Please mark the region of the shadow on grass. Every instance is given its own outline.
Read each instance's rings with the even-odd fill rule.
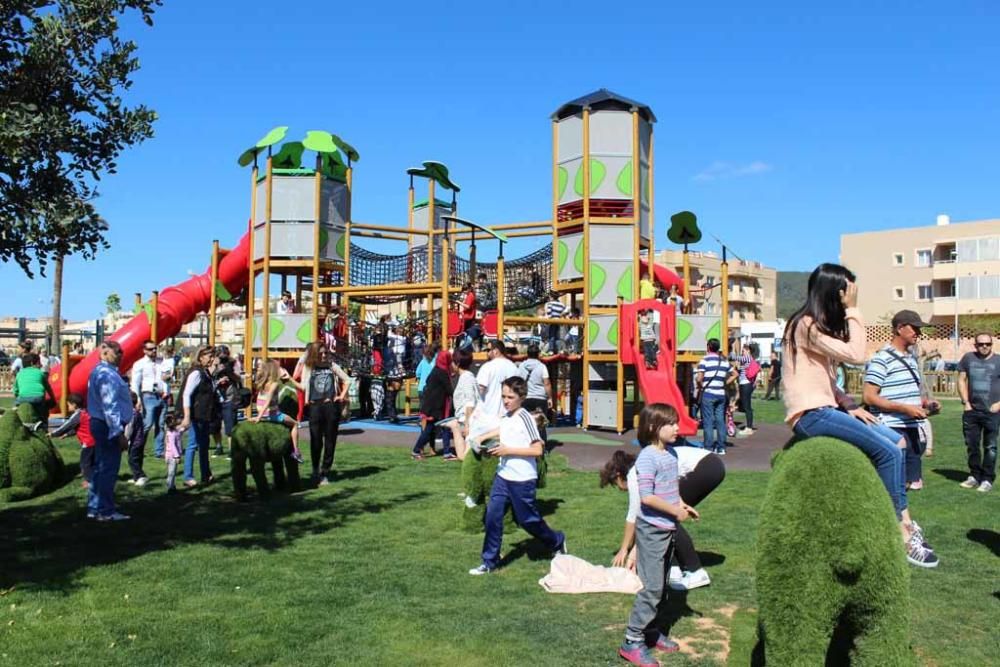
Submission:
[[[968,472],[953,469],[935,468],[932,471],[936,474],[952,481],[959,482],[965,481],[968,476]]]
[[[981,544],[990,549],[995,557],[1000,557],[1000,533],[991,530],[981,529],[972,529],[967,532],[967,538],[971,541]]]
[[[726,561],[726,555],[708,551],[697,551],[698,555],[704,567],[711,567],[721,565]]]
[[[130,498],[124,508],[133,518],[129,522],[99,523],[85,519],[85,506],[82,497],[62,497],[40,506],[17,507],[4,510],[0,515],[3,522],[3,539],[0,543],[0,588],[28,585],[67,592],[77,587],[77,576],[89,567],[123,562],[148,553],[190,544],[208,544],[225,548],[277,550],[302,538],[330,531],[361,518],[365,514],[376,514],[398,508],[428,496],[427,492],[409,493],[382,501],[360,501],[354,496],[363,489],[356,487],[345,487],[320,497],[313,495],[277,495],[268,503],[239,503],[231,497],[229,488],[210,486],[202,493],[183,493],[171,496],[156,494]],[[368,465],[358,477],[380,472],[382,468]]]

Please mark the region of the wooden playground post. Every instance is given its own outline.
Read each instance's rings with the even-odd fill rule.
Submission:
[[[441,319],[441,340],[442,348],[445,348],[449,341],[448,321],[450,302],[450,243],[448,235],[448,224],[446,219],[444,225],[444,233],[441,238],[442,262],[442,276],[441,305],[440,309]]]
[[[344,231],[345,237],[342,276],[342,285],[346,287],[350,285],[349,276],[352,216],[353,176],[353,170],[350,164],[350,159],[349,157],[346,173],[347,201],[347,215],[345,221],[345,227]],[[341,300],[344,310],[344,316],[346,317],[349,310],[349,296],[344,295]]]
[[[269,327],[269,299],[271,240],[272,191],[273,183],[272,156],[268,155],[266,164],[265,187],[265,230],[263,262],[262,306],[261,339],[261,359],[265,361],[268,359]]]
[[[156,343],[158,343],[158,291],[154,290],[152,293],[151,304],[151,309],[152,315],[150,324],[151,330],[150,338]]]
[[[433,233],[434,229],[435,203],[435,188],[436,182],[432,179],[428,179],[428,225],[427,248],[428,255],[427,274],[427,282],[434,282],[434,243],[435,239]],[[433,293],[428,293],[426,297],[426,311],[429,319],[433,311]],[[445,331],[446,323],[442,323],[441,338],[442,345],[446,339]],[[433,343],[433,327],[432,326],[428,334],[428,344]]]
[[[620,434],[624,431],[624,406],[625,394],[624,367],[619,351],[619,356],[616,365],[616,379],[617,385],[621,394],[621,399],[616,402],[616,432]],[[617,298],[617,314],[619,322],[619,336],[624,327],[621,324],[624,300],[620,295]],[[625,343],[619,339],[619,350]],[[633,362],[639,363],[638,359]]]
[[[559,277],[558,272],[558,229],[557,225],[558,219],[559,192],[558,123],[554,116],[552,122],[552,208],[551,219],[553,264],[552,268],[551,285],[552,290],[558,290]]]
[[[729,351],[728,340],[728,306],[729,302],[728,295],[728,272],[727,249],[723,244],[722,251],[721,276],[722,284],[722,304],[720,340],[722,356],[727,356]]]
[[[216,319],[218,270],[219,256],[219,243],[218,239],[214,239],[212,243],[211,270],[211,282],[210,295],[209,318],[208,344],[214,347],[216,338]]]
[[[249,223],[249,259],[247,269],[249,273],[247,285],[247,298],[243,348],[244,356],[244,386],[252,389],[253,365],[253,323],[255,300],[255,262],[254,245],[256,209],[256,187],[259,170],[255,159],[251,180],[251,211]],[[251,415],[251,407],[247,406],[244,411],[245,418],[249,419]]]
[[[583,250],[585,261],[589,263],[590,253],[590,198],[591,180],[590,157],[590,106],[584,106],[582,112],[583,149],[582,153],[583,167]],[[582,425],[585,430],[589,424],[589,379],[590,347],[588,331],[586,326],[581,329],[581,339],[583,343],[582,376],[583,413]],[[583,278],[583,315],[589,326],[590,308],[590,273],[589,266],[585,266]]]
[[[319,289],[321,252],[320,245],[321,236],[322,186],[321,155],[317,152],[314,179],[315,192],[314,197],[314,251],[312,271],[312,341],[319,340],[319,324],[320,294]],[[297,286],[302,282],[298,279]],[[302,303],[299,299],[300,308]]]
[[[60,413],[63,418],[67,415],[67,402],[69,390],[69,368],[70,342],[63,340],[61,348],[60,390],[61,389],[59,401]]]
[[[505,261],[503,255],[503,242],[500,242],[500,253],[497,259],[497,285],[496,292],[498,296],[497,301],[497,335],[502,344],[504,341],[504,327],[505,309],[504,305],[505,275],[505,269],[504,271]]]
[[[679,295],[683,298],[687,298],[689,309],[692,303],[690,293],[690,286],[691,282],[689,253],[688,244],[685,242],[682,256],[683,260],[683,269],[684,293]]]

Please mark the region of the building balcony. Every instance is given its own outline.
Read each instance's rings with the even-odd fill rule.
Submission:
[[[937,317],[952,317],[956,314],[965,315],[1000,314],[1000,298],[972,299],[974,298],[964,299],[960,298],[956,301],[955,297],[951,296],[947,297],[942,296],[933,298],[932,307],[932,316]]]
[[[952,260],[936,260],[932,266],[932,280],[955,280],[957,267],[956,263]]]
[[[757,292],[753,292],[749,290],[737,289],[731,289],[728,290],[728,298],[729,302],[748,303],[759,305],[763,305],[764,301],[763,293]]]
[[[769,276],[771,272],[760,262],[735,260],[728,263],[728,273],[732,276],[739,276],[755,278],[761,278]]]

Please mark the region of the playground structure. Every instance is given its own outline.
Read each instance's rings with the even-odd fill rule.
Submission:
[[[675,284],[684,295],[688,281],[648,260],[654,256],[653,167],[653,112],[649,107],[602,89],[561,106],[552,117],[552,219],[484,226],[458,216],[458,187],[444,164],[429,161],[409,170],[407,226],[377,225],[354,220],[352,213],[353,164],[361,159],[356,149],[329,132],[309,131],[303,140],[283,143],[288,128],[277,127],[239,157],[241,166],[252,166],[250,214],[246,232],[234,248],[225,251],[214,241],[209,270],[152,296],[132,320],[109,337],[123,345],[122,371],[140,357],[142,341],[171,338],[200,312],[209,313],[209,344],[215,343],[215,308],[220,301],[246,302],[245,368],[253,368],[254,359],[298,359],[305,344],[322,338],[321,327],[327,315],[353,301],[365,308],[393,302],[406,302],[407,311],[425,319],[427,341],[451,345],[462,332],[454,301],[466,283],[479,283],[478,297],[484,335],[509,340],[535,325],[579,326],[582,350],[545,359],[577,377],[576,385],[583,398],[583,425],[624,431],[632,427],[637,401],[673,403],[683,416],[681,434],[692,435],[698,425],[688,418],[674,366],[700,358],[708,338],[717,337],[726,345],[725,302],[721,316],[682,315],[657,300],[640,301],[640,282],[644,277],[666,289]],[[656,369],[647,369],[638,350],[635,320],[640,308],[651,308],[660,320],[660,350]],[[98,357],[96,351],[83,359],[68,359],[49,379],[58,393],[81,392]],[[581,317],[552,319],[510,312],[531,310],[543,304],[552,290],[567,299]],[[521,259],[505,260],[504,244],[514,237],[552,236],[552,244]],[[406,243],[406,252],[392,256],[373,252],[355,243],[368,237]],[[270,296],[278,281],[282,290],[294,291],[296,312],[272,314]],[[477,246],[483,242],[499,244],[496,262],[477,262]],[[304,168],[302,159],[306,150],[313,152],[314,165]],[[426,197],[417,201],[417,185],[426,186]],[[458,255],[460,244],[468,244],[468,258]],[[574,408],[564,399],[564,413]]]

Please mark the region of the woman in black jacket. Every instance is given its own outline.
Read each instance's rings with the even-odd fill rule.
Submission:
[[[434,434],[437,423],[450,415],[452,393],[451,374],[451,352],[442,349],[437,355],[434,368],[428,376],[421,398],[420,412],[423,428],[413,448],[412,456],[416,461],[424,458],[422,453],[424,446],[429,445],[434,456]],[[444,460],[458,460],[451,446],[451,433],[449,429],[442,429]]]

